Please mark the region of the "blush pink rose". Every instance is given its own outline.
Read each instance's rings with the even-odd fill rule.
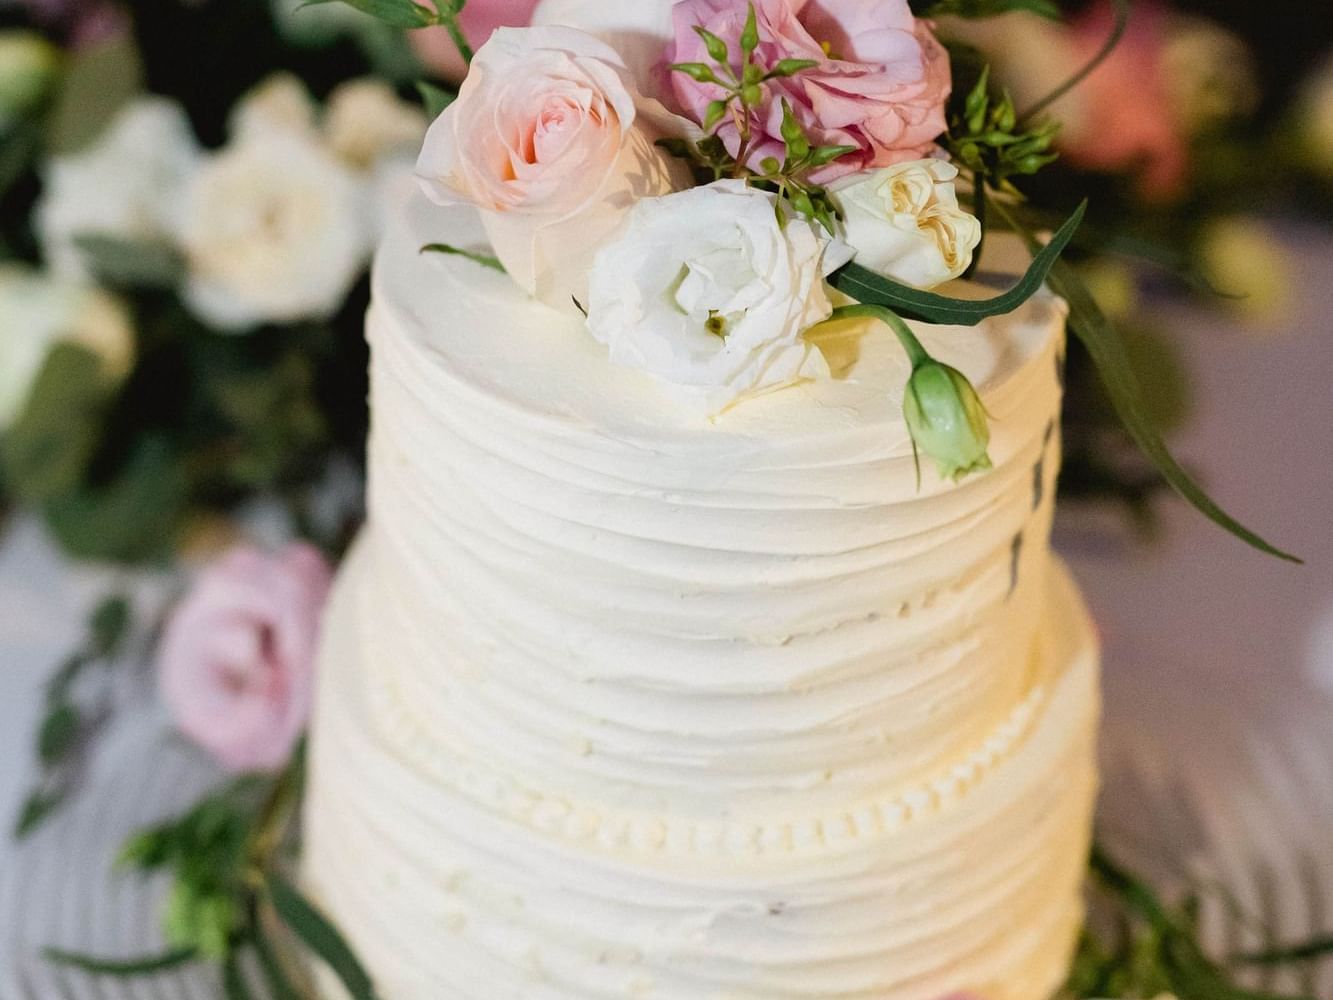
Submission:
[[[331,584],[331,569],[321,554],[309,545],[295,544],[272,554],[247,546],[235,547],[206,568],[171,616],[158,651],[159,690],[182,733],[209,751],[229,772],[276,770],[286,763],[308,719],[311,704],[318,629]]]
[[[498,27],[527,27],[540,0],[468,0],[460,17],[460,25],[469,43],[474,50],[484,45]],[[463,77],[467,69],[452,38],[444,27],[435,27],[409,32],[409,39],[416,54],[424,66],[446,79],[457,80]]]
[[[616,51],[592,35],[565,27],[500,28],[478,52],[456,99],[429,128],[417,164],[417,175],[426,196],[440,204],[467,204],[479,209],[494,251],[512,278],[529,293],[558,308],[573,310],[573,300],[586,303],[587,272],[596,249],[611,236],[635,201],[673,191],[675,163],[653,144],[653,136],[636,122],[636,91]]]
[[[1082,112],[1067,123],[1059,141],[1061,150],[1071,164],[1094,170],[1110,171],[1131,170],[1137,177],[1140,193],[1149,200],[1169,200],[1183,192],[1190,170],[1188,139],[1173,109],[1162,62],[1167,38],[1167,11],[1155,3],[1137,3],[1133,7],[1128,27],[1118,47],[1082,84],[1077,93]],[[1069,29],[1073,65],[1083,65],[1104,44],[1115,22],[1111,4],[1102,0],[1072,22]]]
[[[758,109],[754,123],[755,137],[745,159],[753,166],[769,155],[782,160],[782,99],[786,99],[815,145],[848,145],[857,149],[817,172],[812,179],[822,183],[850,173],[922,158],[934,152],[936,138],[945,130],[944,107],[952,86],[948,55],[925,22],[914,18],[906,0],[755,0],[760,42],[755,58],[768,69],[784,58],[817,60],[818,65],[795,76],[768,84],[768,100]],[[694,27],[700,25],[727,41],[735,62],[740,54],[739,40],[748,12],[747,0],[681,0],[673,9],[675,39],[667,52],[667,63],[711,62]],[[708,104],[723,94],[716,85],[699,83],[682,73],[671,73],[670,86],[682,111],[702,123]],[[738,155],[740,141],[737,126],[727,121],[718,131],[732,154]]]

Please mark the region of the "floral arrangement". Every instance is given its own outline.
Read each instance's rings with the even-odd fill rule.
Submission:
[[[965,375],[930,356],[905,320],[968,327],[1017,307],[1046,283],[1071,304],[1070,483],[1137,505],[1164,482],[1249,545],[1291,558],[1227,515],[1170,455],[1162,439],[1163,395],[1145,391],[1140,337],[1124,332],[1141,267],[1172,271],[1198,287],[1248,277],[1107,219],[1173,218],[1197,162],[1169,115],[1127,115],[1099,89],[1107,79],[1156,78],[1162,63],[1194,56],[1114,3],[1065,22],[1051,0],[682,0],[670,9],[670,44],[663,52],[624,42],[654,5],[622,5],[597,33],[529,21],[534,2],[323,0],[257,14],[155,1],[131,19],[116,4],[32,4],[31,26],[0,40],[0,124],[17,152],[0,160],[4,256],[0,282],[0,496],[40,515],[71,554],[137,564],[182,554],[198,568],[156,643],[158,687],[180,729],[234,778],[181,818],[138,835],[123,851],[127,868],[174,874],[163,924],[169,952],[130,961],[51,953],[95,975],[146,975],[192,961],[218,962],[229,999],[250,995],[242,964],[253,954],[274,997],[310,996],[292,936],[331,968],[356,1000],[375,997],[374,985],[340,935],[287,878],[318,627],[334,564],[361,517],[358,500],[323,504],[331,468],[357,469],[365,431],[361,318],[377,225],[416,184],[433,201],[478,209],[489,247],[424,246],[498,269],[551,308],[581,316],[614,363],[644,370],[700,413],[720,419],[753,396],[830,374],[808,334],[822,324],[853,319],[884,323],[911,362],[903,413],[916,448],[942,478],[959,479],[988,467],[989,418]],[[1177,995],[1182,1000],[1264,1000],[1236,984],[1236,972],[1254,964],[1308,961],[1329,949],[1319,943],[1214,961],[1199,946],[1190,903],[1171,905],[1105,855],[1096,855],[1092,883],[1114,919],[1087,932],[1068,989],[1069,997]],[[80,751],[98,713],[75,690],[118,654],[131,623],[129,602],[112,597],[94,613],[87,641],[50,681],[39,749],[42,775],[19,825],[31,834],[78,784]],[[184,78],[180,39],[214,37],[228,17],[281,54],[282,71],[184,100],[139,94],[143,75],[164,93]],[[1030,267],[1011,287],[984,299],[949,294],[973,270],[988,232],[1002,226],[1031,246]],[[279,498],[301,543],[267,551],[218,529],[257,497]],[[1031,89],[1013,17],[1062,55],[1048,88]],[[1246,106],[1240,96],[1209,106],[1207,86],[1182,101],[1198,137],[1221,143],[1219,122]],[[1107,173],[1123,185],[1089,204],[1068,196],[1084,179]],[[1303,139],[1303,170],[1315,172],[1333,128]],[[1136,441],[1156,473],[1121,459],[1124,440]],[[1227,258],[1255,257],[1245,232],[1232,231]],[[91,92],[115,99],[115,114],[86,115]],[[405,99],[426,62],[439,74]],[[1129,271],[1122,251],[1135,238],[1142,253]],[[1088,123],[1082,127],[1069,102],[1083,93]],[[1129,198],[1155,205],[1150,214],[1123,211]]]

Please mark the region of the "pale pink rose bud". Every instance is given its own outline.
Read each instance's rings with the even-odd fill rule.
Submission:
[[[907,0],[755,0],[759,43],[754,59],[767,70],[785,59],[814,60],[817,66],[766,84],[765,101],[755,110],[754,137],[745,154],[747,163],[757,166],[766,158],[784,159],[781,131],[784,98],[815,146],[852,146],[855,150],[812,174],[820,184],[850,173],[928,156],[945,127],[944,106],[951,89],[949,57],[926,23],[912,16]],[[726,41],[734,67],[741,57],[740,36],[748,16],[749,0],[681,0],[673,9],[675,37],[667,52],[667,63],[712,63],[695,26],[702,26]],[[680,109],[702,124],[711,102],[725,96],[721,88],[675,71],[669,80]],[[727,118],[718,132],[733,155],[739,155],[740,139],[736,124]]]
[[[235,547],[204,569],[170,619],[158,650],[158,675],[161,694],[182,733],[210,752],[229,772],[276,770],[285,764],[307,722],[311,704],[318,628],[331,584],[331,568],[320,553],[308,545],[295,544],[273,554],[248,546]]]
[[[587,274],[594,254],[619,228],[627,211],[638,200],[671,192],[684,181],[679,164],[653,145],[655,136],[636,122],[636,91],[616,50],[593,36],[571,28],[553,27],[501,28],[477,53],[458,97],[429,128],[417,165],[417,175],[427,196],[440,204],[467,204],[479,209],[496,257],[519,285],[545,303],[570,311],[587,301]]]

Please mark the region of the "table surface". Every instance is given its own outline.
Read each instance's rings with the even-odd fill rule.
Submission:
[[[1086,590],[1105,642],[1106,756],[1127,744],[1152,747],[1165,772],[1199,761],[1214,767],[1256,753],[1250,733],[1281,733],[1295,714],[1333,706],[1333,389],[1333,334],[1325,318],[1333,314],[1333,237],[1298,231],[1289,242],[1302,302],[1288,329],[1260,338],[1217,316],[1182,309],[1168,318],[1181,337],[1195,382],[1197,406],[1191,422],[1173,442],[1186,463],[1203,473],[1212,491],[1234,514],[1305,557],[1307,565],[1295,568],[1253,552],[1213,527],[1177,500],[1162,503],[1162,535],[1153,545],[1133,545],[1121,532],[1088,530],[1103,519],[1073,509],[1061,513],[1056,541]],[[31,750],[43,679],[79,638],[83,616],[113,579],[106,570],[69,567],[54,553],[37,524],[19,519],[0,544],[0,823],[7,829],[32,777]],[[1333,771],[1332,736],[1312,750]],[[0,874],[12,853],[7,837],[0,835]],[[1323,830],[1333,828],[1333,812],[1318,804]],[[1115,785],[1107,790],[1111,800],[1139,792]]]

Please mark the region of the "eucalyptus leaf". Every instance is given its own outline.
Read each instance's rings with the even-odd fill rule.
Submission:
[[[175,288],[183,280],[186,270],[185,258],[177,248],[165,242],[133,241],[95,233],[75,235],[74,242],[92,273],[104,283],[114,287],[163,289]]]
[[[141,60],[130,33],[125,32],[89,46],[76,48],[67,67],[47,128],[47,147],[53,154],[68,154],[78,152],[96,140],[122,107],[143,90],[143,73]]]
[[[131,609],[129,599],[122,595],[113,595],[99,603],[90,617],[89,626],[93,648],[96,654],[104,658],[114,658],[119,652],[130,625]]]
[[[378,1000],[370,977],[338,930],[290,883],[278,875],[268,875],[267,886],[275,912],[297,937],[335,973],[353,1000]]]
[[[1172,487],[1209,519],[1258,550],[1290,562],[1302,562],[1297,557],[1276,547],[1226,513],[1183,468],[1171,454],[1151,416],[1125,344],[1115,327],[1105,316],[1074,267],[1061,260],[1050,271],[1050,286],[1070,304],[1070,329],[1080,338],[1095,363],[1107,394],[1126,429]]]
[[[38,739],[38,755],[42,764],[49,767],[59,762],[66,757],[76,744],[81,726],[81,717],[77,708],[69,702],[61,702],[50,709],[40,725]]]
[[[64,803],[66,797],[64,789],[54,790],[40,789],[31,793],[25,801],[19,813],[14,832],[15,839],[22,840],[29,836]]]
[[[412,0],[306,0],[302,7],[315,6],[332,2],[342,2],[395,28],[412,29],[426,27],[438,23],[436,12]]]
[[[29,503],[37,504],[75,489],[81,482],[102,437],[102,415],[109,395],[99,355],[83,346],[61,341],[51,348],[27,396],[26,406],[0,442],[0,461],[4,463],[6,480],[13,493]]]
[[[426,81],[420,81],[415,85],[421,97],[426,115],[432,120],[436,118],[453,103],[457,96],[455,92]]]
[[[44,957],[52,963],[79,969],[94,974],[118,977],[130,977],[158,973],[178,968],[196,960],[199,956],[191,949],[176,949],[160,955],[125,960],[98,958],[52,948],[44,950]]]
[[[989,317],[1012,312],[1037,292],[1083,219],[1087,206],[1085,200],[1045,246],[1036,250],[1028,270],[1014,286],[1002,294],[983,300],[962,300],[912,288],[851,262],[833,274],[829,282],[837,289],[861,303],[888,307],[900,315],[933,323],[964,326],[974,326]]]

